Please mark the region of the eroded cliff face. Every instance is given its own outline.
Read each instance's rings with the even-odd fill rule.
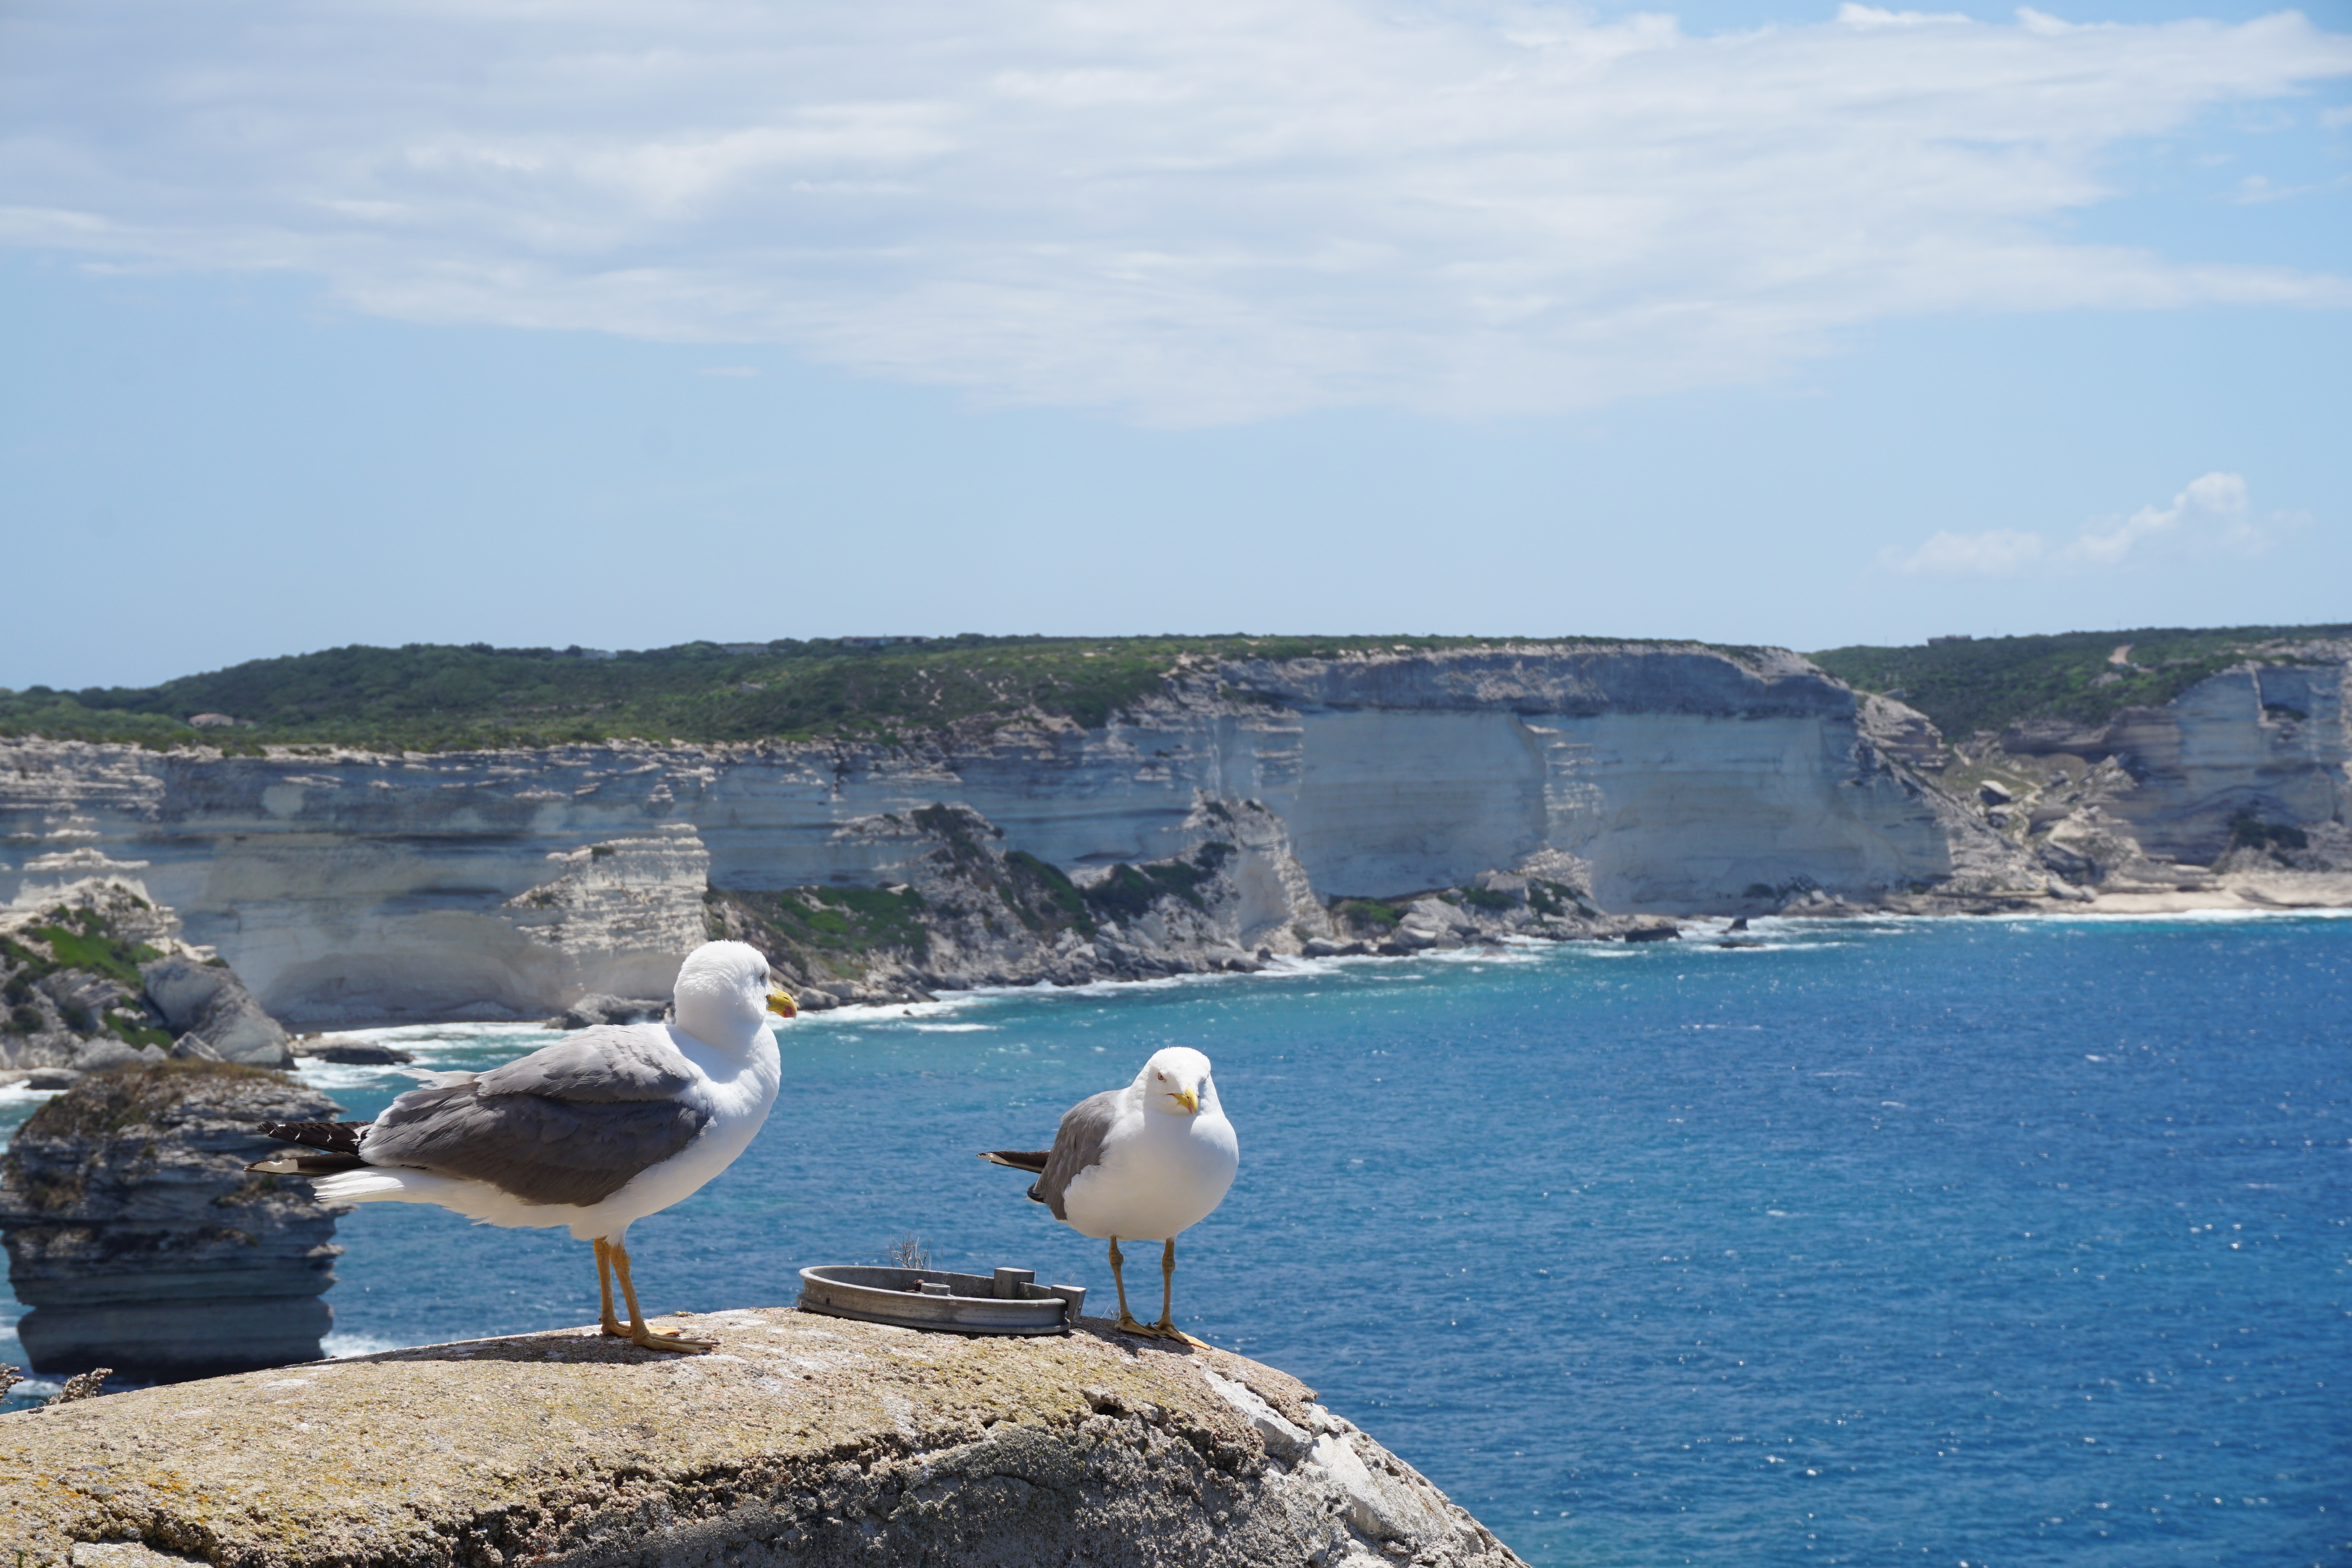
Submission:
[[[1169,939],[1287,953],[1321,936],[1321,905],[1337,897],[1406,898],[1499,872],[1565,878],[1605,912],[1754,914],[1798,903],[1831,909],[2078,897],[2103,875],[1994,814],[1969,779],[1953,782],[1933,727],[1901,704],[1859,695],[1793,654],[1670,645],[1529,646],[1287,662],[1187,662],[1161,691],[1096,730],[1045,717],[902,746],[572,747],[530,753],[385,755],[323,750],[252,758],[36,741],[0,742],[0,891],[22,903],[96,856],[182,913],[191,940],[217,946],[271,1009],[299,1025],[543,1015],[584,991],[658,996],[706,925],[705,894],[910,885],[923,849],[877,825],[946,804],[985,817],[1004,852],[1029,855],[1080,883],[1231,841],[1243,853],[1207,930]],[[2126,718],[2096,740],[2133,786],[2101,796],[2099,830],[2164,859],[2211,854],[2242,799],[2313,828],[2344,820],[2343,653],[2210,682],[2167,709]],[[1260,843],[1209,819],[1212,808],[1247,815]]]
[[[2179,896],[2294,906],[2352,903],[2352,715],[2345,701],[2352,643],[2322,643],[2288,650],[2209,677],[2162,707],[2126,708],[2101,725],[2030,724],[1961,745],[1967,777],[1979,783],[1988,822],[2053,872],[2122,907]]]

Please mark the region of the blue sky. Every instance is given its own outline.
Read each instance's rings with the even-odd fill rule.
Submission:
[[[8,543],[0,685],[126,684],[347,642],[622,645],[885,632],[1402,632],[1686,636],[1797,647],[2077,628],[2352,620],[2352,13],[2172,3],[1940,14],[1714,1],[1680,9],[1237,0],[1117,4],[314,4],[30,0],[0,15],[0,517]]]

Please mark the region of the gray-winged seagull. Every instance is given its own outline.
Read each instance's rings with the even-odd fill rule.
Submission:
[[[797,1004],[771,980],[769,962],[750,945],[724,940],[703,945],[683,962],[676,985],[675,1024],[595,1025],[488,1072],[431,1072],[430,1086],[404,1092],[373,1123],[267,1124],[264,1134],[304,1147],[248,1166],[251,1171],[307,1176],[327,1202],[409,1201],[437,1204],[486,1224],[526,1228],[569,1227],[575,1239],[594,1242],[604,1332],[653,1349],[702,1353],[713,1343],[656,1334],[648,1330],[635,1293],[625,1239],[629,1225],[689,1197],[735,1161],[762,1125],[780,1091],[780,1057],[768,1016],[794,1017]],[[611,1290],[616,1274],[630,1315],[626,1329],[615,1320]]]
[[[1202,1343],[1174,1327],[1171,1312],[1175,1236],[1212,1213],[1229,1190],[1238,1168],[1238,1139],[1219,1102],[1207,1056],[1189,1047],[1170,1047],[1154,1053],[1129,1086],[1092,1095],[1064,1114],[1050,1151],[984,1151],[981,1158],[1038,1176],[1026,1195],[1084,1236],[1107,1239],[1119,1304],[1118,1328],[1126,1333]],[[1158,1323],[1146,1325],[1132,1318],[1124,1291],[1120,1239],[1163,1239],[1163,1310]]]

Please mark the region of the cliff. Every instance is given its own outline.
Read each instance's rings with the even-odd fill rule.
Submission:
[[[34,1113],[0,1158],[0,1222],[14,1296],[29,1309],[16,1331],[37,1371],[74,1373],[102,1364],[131,1378],[184,1377],[315,1359],[331,1318],[321,1295],[332,1282],[334,1208],[316,1202],[305,1182],[247,1175],[243,1166],[276,1148],[256,1132],[262,1120],[328,1119],[339,1112],[331,1101],[281,1074],[221,1062],[180,1061],[94,1071]]]
[[[1956,755],[1924,716],[1888,696],[1860,694],[1793,653],[1683,644],[1488,644],[1286,658],[1187,653],[1079,716],[1033,706],[898,733],[701,745],[616,742],[513,751],[382,752],[320,745],[242,754],[34,739],[0,740],[0,893],[24,905],[101,861],[233,963],[265,1007],[301,1026],[545,1016],[585,992],[661,995],[680,955],[709,931],[767,929],[808,959],[803,979],[851,998],[983,979],[1061,979],[1217,967],[1329,942],[1401,940],[1404,905],[1443,893],[1479,935],[1607,935],[1535,917],[2056,907],[2138,889],[2242,901],[2213,861],[2239,812],[2306,836],[2303,848],[2264,836],[2262,850],[2315,857],[2295,898],[2327,902],[2345,811],[2344,646],[2276,653],[2047,750],[1968,738]],[[975,883],[918,819],[935,809],[976,813],[998,865]],[[2082,784],[2055,756],[2113,762],[2065,832],[2033,819]],[[1106,918],[1105,900],[1158,873],[1188,885]],[[1496,889],[1537,889],[1527,920],[1490,918]],[[2024,817],[1985,796],[1984,785],[2036,797]],[[872,936],[863,957],[835,937]]]
[[[2089,891],[2106,907],[2339,906],[2352,902],[2352,714],[2346,702],[2352,642],[2281,645],[2200,680],[2161,706],[2126,706],[2098,721],[2027,720],[1961,743],[1952,783],[1976,788],[1990,823],[2053,873]]]
[[[1433,1568],[1512,1568],[1517,1558],[1422,1477],[1284,1374],[1226,1353],[1133,1342],[1090,1320],[1068,1337],[963,1340],[777,1309],[700,1315],[692,1327],[722,1339],[719,1354],[689,1359],[641,1351],[584,1329],[440,1346],[145,1390],[0,1416],[0,1545],[32,1564],[209,1563],[229,1568],[423,1568],[464,1563],[826,1565],[1104,1563],[1364,1567],[1405,1560]]]

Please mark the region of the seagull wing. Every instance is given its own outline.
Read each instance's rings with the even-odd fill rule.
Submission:
[[[369,1127],[359,1149],[368,1165],[411,1167],[491,1185],[528,1203],[590,1206],[608,1197],[646,1169],[682,1152],[711,1120],[697,1076],[660,1026],[601,1026],[572,1034],[563,1040],[491,1071],[404,1093]]]
[[[1082,1172],[1100,1163],[1105,1144],[1119,1113],[1122,1091],[1105,1091],[1080,1103],[1064,1115],[1039,1178],[1027,1194],[1033,1200],[1046,1204],[1056,1219],[1067,1221],[1064,1197],[1071,1182]]]

